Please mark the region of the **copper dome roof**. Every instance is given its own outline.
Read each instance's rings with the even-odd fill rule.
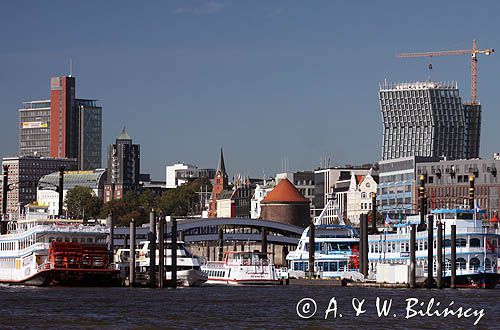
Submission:
[[[281,180],[277,186],[260,202],[263,203],[272,203],[276,202],[295,203],[309,203],[309,200],[305,198],[289,180],[285,178]]]

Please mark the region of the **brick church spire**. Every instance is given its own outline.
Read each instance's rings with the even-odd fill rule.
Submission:
[[[217,168],[214,179],[213,189],[209,204],[209,212],[208,217],[217,217],[217,201],[222,191],[228,189],[229,184],[228,180],[228,176],[226,172],[222,146],[220,150],[220,155]]]

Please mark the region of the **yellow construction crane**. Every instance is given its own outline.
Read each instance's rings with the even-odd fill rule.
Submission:
[[[490,55],[496,51],[493,49],[485,49],[483,50],[477,49],[476,41],[477,40],[473,39],[472,49],[462,50],[456,50],[442,51],[430,52],[408,53],[401,53],[396,55],[396,57],[401,58],[429,57],[441,56],[458,55],[462,55],[471,54],[471,104],[476,106],[477,102],[477,55],[480,54]],[[433,69],[431,65],[429,65],[429,69]]]

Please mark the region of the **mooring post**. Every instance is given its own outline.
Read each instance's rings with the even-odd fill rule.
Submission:
[[[218,237],[218,252],[217,259],[218,261],[222,261],[223,257],[223,252],[224,236],[223,227],[221,226],[219,226]]]
[[[362,213],[359,217],[359,272],[362,273],[363,273],[364,265],[363,267],[364,257],[363,259],[364,252],[364,248],[363,243],[364,245],[364,238],[363,240],[364,235],[363,230],[364,230],[363,223],[363,215]]]
[[[427,262],[427,288],[432,288],[433,286],[433,215],[428,215],[427,221],[428,220],[427,226],[428,232],[427,247],[428,251]]]
[[[419,231],[423,231],[425,227],[425,218],[426,214],[425,209],[426,209],[425,204],[426,203],[425,196],[425,176],[420,174],[419,179],[419,199],[420,205],[419,209],[420,215],[420,222],[418,228]]]
[[[171,258],[172,274],[171,279],[172,277],[172,287],[175,288],[177,287],[177,219],[173,217],[172,218],[171,240],[172,249],[171,250]]]
[[[364,214],[362,215],[363,237],[363,253],[362,257],[363,261],[363,267],[362,272],[365,277],[369,276],[368,275],[368,265],[369,267],[368,260],[368,253],[369,249],[368,242],[368,214]]]
[[[148,233],[149,243],[149,285],[152,289],[156,287],[156,215],[154,210],[151,210],[150,215],[150,229]]]
[[[108,215],[107,220],[107,225],[109,229],[108,246],[108,250],[111,256],[111,262],[114,263],[114,218],[112,213],[111,211]]]
[[[378,232],[377,226],[376,224],[377,208],[376,193],[374,192],[373,191],[371,195],[372,201],[372,224],[371,222],[372,227],[371,230],[372,234],[377,234]]]
[[[58,210],[58,217],[62,219],[63,213],[63,202],[64,180],[64,171],[65,167],[60,165],[59,170],[59,180],[57,189],[58,193],[58,203],[59,201]]]
[[[267,246],[268,248],[267,239],[267,231],[265,227],[262,227],[261,232],[261,252],[268,254],[267,253]]]
[[[164,220],[162,212],[160,210],[158,219],[159,223],[159,231],[158,235],[159,245],[159,267],[158,286],[160,288],[164,288],[165,270],[164,264],[165,258],[165,250],[164,243],[165,231]]]
[[[456,258],[456,225],[451,225],[451,238],[450,236],[451,242],[451,273],[450,288],[455,289],[456,287]]]
[[[3,165],[3,172],[2,193],[2,217],[0,220],[0,235],[3,235],[7,233],[7,192],[9,191],[8,176],[9,165]]]
[[[136,264],[135,251],[135,240],[136,242],[135,235],[135,219],[132,219],[130,223],[130,263],[129,282],[129,286],[132,287],[135,285],[135,268]]]
[[[410,229],[410,278],[409,280],[410,288],[415,288],[416,286],[416,235],[417,227],[415,224],[411,224]]]
[[[474,203],[475,195],[475,177],[474,175],[470,175],[469,178],[469,200],[468,198],[469,209],[473,210],[475,207]]]
[[[442,267],[443,255],[443,244],[442,240],[443,236],[443,224],[438,219],[437,226],[437,246],[436,244],[437,252],[437,256],[436,254],[437,262],[437,276],[436,280],[438,289],[442,289],[443,285]]]
[[[205,241],[206,247],[206,261],[208,262],[210,259],[210,243],[207,239],[207,241]]]
[[[309,245],[308,272],[308,277],[313,279],[314,275],[314,268],[315,240],[315,228],[314,221],[312,220],[310,221],[309,230]]]

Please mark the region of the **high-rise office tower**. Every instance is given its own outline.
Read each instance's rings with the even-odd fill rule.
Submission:
[[[78,159],[78,169],[83,170],[95,169],[101,167],[102,131],[102,107],[98,106],[95,99],[75,99],[75,77],[53,77],[51,81],[51,96],[50,100],[23,102],[23,108],[19,110],[19,155],[24,156],[36,155],[46,157]]]
[[[19,156],[35,156],[48,157],[50,154],[50,121],[51,111],[50,100],[42,100],[36,101],[23,102],[23,107],[19,111]]]
[[[51,83],[51,157],[62,158],[78,158],[78,114],[75,101],[75,77],[52,77]]]
[[[452,84],[433,82],[416,82],[381,86],[379,96],[384,130],[383,134],[382,159],[384,160],[415,156],[436,157],[444,156],[450,159],[463,159],[479,154],[480,111],[466,110],[467,107],[463,105],[456,84]]]
[[[96,100],[84,99],[77,99],[75,100],[78,111],[78,160],[79,168],[83,170],[101,168],[102,135],[102,107],[97,106]]]
[[[122,133],[116,139],[115,144],[111,144],[108,149],[108,175],[107,182],[105,186],[105,197],[104,201],[108,202],[114,199],[121,199],[129,190],[135,190],[139,187],[140,171],[140,146],[137,144],[132,144],[132,140],[123,127]]]

